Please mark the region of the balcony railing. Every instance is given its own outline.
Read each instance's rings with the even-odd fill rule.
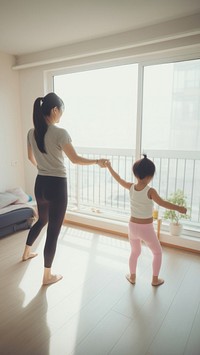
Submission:
[[[74,165],[66,159],[68,179],[69,205],[67,209],[86,214],[91,214],[121,221],[127,220],[130,213],[129,196],[128,191],[119,185],[111,176],[107,169],[100,168],[96,165],[88,166]],[[161,197],[165,199],[172,193],[178,189],[182,189],[187,197],[187,202],[190,209],[190,220],[183,223],[193,230],[199,230],[200,226],[200,152],[172,151],[167,150],[163,151],[151,150],[145,150],[149,158],[153,160],[156,166],[156,173],[152,182],[152,186],[157,190]],[[132,166],[135,159],[135,151],[126,149],[108,149],[86,148],[76,148],[77,152],[86,158],[96,159],[103,157],[109,158],[115,170],[118,171],[121,177],[128,181],[133,181]],[[159,215],[162,217],[163,209],[159,207]]]

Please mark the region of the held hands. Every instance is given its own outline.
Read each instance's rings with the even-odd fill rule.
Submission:
[[[106,159],[99,159],[97,162],[98,165],[102,168],[106,168],[109,161]]]
[[[108,160],[106,160],[105,165],[105,167],[109,168],[110,166],[111,168],[111,162]]]
[[[110,160],[106,160],[105,163],[104,167],[108,168],[110,171],[113,170],[111,164]]]

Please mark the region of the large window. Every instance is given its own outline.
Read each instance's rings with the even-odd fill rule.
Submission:
[[[144,152],[155,161],[157,173],[152,183],[163,198],[167,198],[171,193],[178,189],[182,189],[187,196],[191,214],[191,221],[187,222],[189,228],[199,229],[200,223],[200,83],[200,60],[189,61],[140,67],[136,65],[125,65],[101,69],[97,69],[54,76],[54,91],[63,98],[66,108],[64,115],[60,124],[67,129],[72,137],[73,144],[81,155],[98,158],[105,155],[111,160],[114,167],[126,180],[133,181],[132,168],[133,161]],[[107,171],[94,166],[88,167],[73,166],[67,160],[68,167],[68,176],[70,195],[70,208],[85,213],[94,213],[109,218],[121,220],[128,219],[130,209],[128,193],[113,180]],[[144,88],[137,93],[137,87]],[[142,102],[141,109],[136,106]],[[134,152],[138,152],[136,157]]]

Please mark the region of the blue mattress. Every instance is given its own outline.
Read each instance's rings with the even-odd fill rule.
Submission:
[[[24,207],[19,209],[10,211],[3,214],[0,214],[0,237],[2,237],[7,235],[12,234],[18,231],[28,229],[30,228],[33,222],[34,216],[34,212],[32,208],[28,207]]]

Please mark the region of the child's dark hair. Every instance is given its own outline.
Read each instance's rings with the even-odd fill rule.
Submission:
[[[47,123],[45,119],[46,117],[50,115],[52,109],[56,107],[60,110],[62,108],[64,108],[64,104],[61,98],[54,93],[50,93],[43,97],[39,97],[35,100],[33,108],[33,116],[34,130],[34,134],[38,148],[42,153],[46,153],[44,141],[44,137],[47,131],[48,127]]]
[[[147,158],[147,155],[143,154],[144,157],[141,159],[135,162],[133,166],[133,172],[136,178],[143,179],[147,177],[153,177],[155,173],[155,165],[151,160]]]

